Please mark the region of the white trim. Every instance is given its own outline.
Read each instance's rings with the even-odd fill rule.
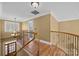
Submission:
[[[51,11],[40,14],[32,16],[33,17],[25,18],[21,18],[16,21],[17,22],[23,22],[27,21],[32,20],[35,18],[46,15],[51,14],[51,16],[53,16],[58,22],[71,21],[77,19],[79,18],[77,18],[65,19],[59,20],[61,19],[58,19],[54,13],[52,11],[51,9]],[[7,20],[5,19],[9,20],[12,18],[7,18],[0,16],[0,19]],[[14,21],[13,19],[12,21]]]
[[[50,13],[52,17],[53,17],[59,22],[58,18],[57,18],[53,12],[51,11]]]
[[[38,17],[50,14],[50,12],[45,13],[39,14],[29,18],[24,19],[23,21],[26,21],[32,20]],[[28,20],[26,20],[26,19],[27,19]]]
[[[16,42],[16,40],[10,40],[12,41],[8,41],[3,44],[10,44],[8,43]]]
[[[53,43],[43,40],[40,40],[40,42],[50,45]]]
[[[34,19],[35,18],[46,15],[50,14],[50,12],[44,12],[46,13],[41,13],[37,15],[31,16],[33,17],[25,18],[21,18],[16,21],[18,22],[23,22]],[[6,20],[4,19],[10,20],[11,18],[0,17],[0,18]],[[19,20],[21,21],[18,21]]]
[[[78,20],[78,18],[74,18],[68,19],[63,19],[61,20],[57,18],[55,14],[51,11],[50,13],[52,17],[53,16],[58,22],[62,22],[69,21]]]
[[[60,20],[58,21],[61,22],[72,21],[79,20],[78,18],[74,18],[70,19],[66,19]]]

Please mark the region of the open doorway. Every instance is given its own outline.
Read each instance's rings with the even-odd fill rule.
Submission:
[[[33,20],[29,20],[31,21],[28,21],[28,30],[29,32],[33,32],[34,30]],[[31,33],[29,33],[28,36],[30,40],[33,38],[33,34]]]

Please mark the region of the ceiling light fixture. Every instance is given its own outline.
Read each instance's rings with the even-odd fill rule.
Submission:
[[[39,2],[31,2],[32,7],[37,8],[39,6]]]

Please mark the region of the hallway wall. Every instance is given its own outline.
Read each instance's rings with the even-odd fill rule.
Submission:
[[[0,56],[2,52],[1,49],[2,49],[1,44],[2,43],[1,40],[2,35],[1,34],[3,31],[3,24],[4,24],[2,20],[0,18]]]
[[[59,22],[59,30],[65,32],[71,33],[79,35],[79,20],[70,20],[72,21],[67,21]]]
[[[51,14],[50,22],[50,40],[53,45],[56,45],[58,41],[58,37],[57,34],[56,34],[52,32],[51,31],[59,31],[59,24],[55,17],[52,15]]]
[[[0,33],[0,56],[1,54],[1,31]]]
[[[59,23],[54,16],[51,15],[50,22],[50,31],[59,31]]]
[[[50,39],[50,14],[46,14],[48,15],[41,16],[34,19],[34,29],[36,33],[37,31],[37,38],[41,40],[48,41],[49,43]]]
[[[22,31],[28,30],[28,25],[26,20],[25,22],[23,22],[21,23],[22,27],[21,26]]]

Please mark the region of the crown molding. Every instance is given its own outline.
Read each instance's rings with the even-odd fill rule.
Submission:
[[[50,14],[52,16],[59,22],[58,18],[56,17],[52,11],[50,11],[48,12],[36,15],[32,17],[24,19],[22,22],[23,22],[35,19],[36,18],[43,16]]]
[[[79,20],[78,18],[73,18],[69,19],[64,19],[59,21],[59,22],[63,22],[72,21]]]
[[[28,18],[22,18],[17,20],[21,20],[16,22],[23,22],[27,21],[32,20],[41,16],[47,15],[51,13],[49,12],[45,12],[47,13],[44,13],[36,15],[33,16]],[[0,19],[7,20],[12,19],[10,18],[0,17]]]
[[[57,22],[58,21],[59,23],[59,21],[55,14],[51,11],[50,12],[51,16],[55,18]]]
[[[35,19],[36,18],[43,16],[50,14],[50,12],[45,13],[39,14],[29,18],[24,19],[23,22]]]

